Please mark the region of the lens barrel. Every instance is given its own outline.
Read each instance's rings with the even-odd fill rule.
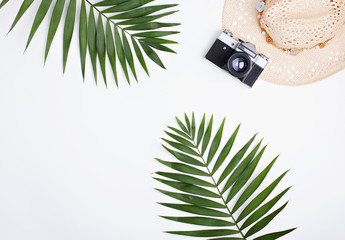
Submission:
[[[246,75],[250,69],[251,67],[251,61],[247,54],[242,52],[237,52],[230,57],[227,62],[227,68],[230,74],[238,78],[240,78]]]

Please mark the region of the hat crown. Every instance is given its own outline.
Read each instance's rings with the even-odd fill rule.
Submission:
[[[333,38],[337,32],[345,22],[345,0],[266,0],[266,6],[260,20],[261,27],[268,33],[276,46],[286,49],[294,49],[311,48],[319,44],[327,41]]]

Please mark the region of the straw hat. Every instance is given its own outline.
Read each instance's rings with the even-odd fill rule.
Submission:
[[[223,28],[231,31],[235,37],[255,44],[258,52],[267,56],[271,60],[263,73],[260,78],[274,83],[286,85],[301,85],[310,83],[321,80],[345,68],[345,0],[234,0],[227,0],[225,6],[223,14]]]

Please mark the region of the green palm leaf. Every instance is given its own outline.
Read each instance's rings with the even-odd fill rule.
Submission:
[[[187,231],[168,231],[167,233],[175,234],[180,235],[198,237],[209,237],[222,236],[226,236],[236,234],[239,232],[235,230],[219,229],[215,229],[213,230],[205,230]]]
[[[91,61],[95,79],[96,85],[97,83],[97,50],[96,37],[97,31],[96,26],[96,22],[94,14],[94,10],[91,8],[89,13],[88,26],[87,31],[88,37],[88,41],[87,39],[88,45],[89,53]]]
[[[16,25],[21,18],[29,7],[30,7],[34,0],[24,0],[15,18],[9,31],[11,31]],[[56,10],[54,7],[54,13],[53,11],[52,19],[56,17]],[[59,6],[61,4],[61,0],[56,3]],[[3,1],[3,2],[7,3],[4,1]]]
[[[73,34],[74,27],[75,23],[76,7],[76,0],[70,0],[70,1],[67,12],[65,22],[63,37],[63,69],[64,73],[65,71],[67,60],[69,50]]]
[[[164,38],[179,33],[178,31],[164,30],[181,24],[175,23],[160,22],[165,17],[171,15],[177,12],[174,8],[179,5],[175,4],[154,4],[160,0],[105,0],[94,2],[87,0],[82,0],[78,2],[75,0],[42,0],[37,8],[27,41],[25,50],[29,47],[37,31],[42,24],[48,18],[49,26],[45,46],[45,50],[44,63],[46,61],[54,39],[55,39],[58,27],[63,24],[63,38],[62,54],[63,72],[65,72],[67,65],[68,56],[75,29],[78,29],[81,74],[85,80],[86,60],[87,53],[90,57],[91,65],[96,83],[99,69],[106,86],[108,85],[106,64],[108,60],[111,67],[112,74],[117,87],[118,85],[118,71],[116,62],[120,62],[119,66],[123,70],[125,78],[130,85],[130,74],[138,82],[138,66],[141,66],[145,73],[149,76],[147,61],[148,58],[161,67],[165,69],[164,65],[158,54],[158,51],[177,53],[165,45],[172,44],[176,44],[177,42]],[[9,31],[12,31],[24,15],[32,6],[33,0],[23,0],[12,23]],[[10,0],[2,0],[0,3],[0,9],[7,4]],[[100,68],[96,67],[99,63]]]
[[[7,2],[8,4],[9,0],[2,0],[0,3],[0,10]]]
[[[262,190],[258,191],[259,187],[264,184],[265,180],[279,157],[274,158],[262,171],[255,173],[258,166],[262,159],[266,146],[261,148],[262,140],[254,145],[256,134],[241,148],[237,152],[233,152],[234,145],[240,126],[236,128],[225,144],[221,147],[223,132],[225,124],[225,118],[212,137],[212,129],[214,126],[213,115],[207,123],[205,114],[200,124],[196,125],[194,112],[190,119],[185,113],[184,122],[176,118],[178,127],[167,127],[174,132],[165,131],[167,138],[161,138],[171,147],[163,146],[177,162],[156,159],[157,161],[170,168],[171,172],[155,172],[159,177],[153,178],[173,190],[165,190],[157,187],[158,191],[178,202],[179,203],[158,203],[164,206],[174,209],[188,216],[162,216],[163,218],[177,222],[202,227],[196,230],[180,231],[167,231],[167,233],[216,240],[244,240],[255,239],[264,240],[277,239],[295,230],[295,228],[262,235],[260,234],[273,219],[287,206],[287,202],[275,210],[275,206],[290,188],[284,190],[270,200],[266,200],[286,175],[287,171],[270,183]]]
[[[204,226],[213,226],[217,227],[230,226],[234,226],[234,223],[218,219],[213,218],[199,217],[174,217],[162,216],[163,218],[174,221],[179,222],[197,225]]]
[[[87,15],[86,10],[85,1],[82,1],[82,4],[80,9],[79,28],[79,48],[80,52],[81,68],[83,79],[85,79],[85,67],[87,50],[87,46],[88,40],[87,42],[88,37],[87,28],[88,30]],[[109,52],[108,55],[109,57]]]
[[[65,0],[57,0],[55,6],[53,10],[52,16],[50,22],[46,44],[45,55],[45,61],[46,61],[52,42],[56,33],[58,27],[61,20],[62,15],[65,3]],[[11,28],[12,29],[19,19],[18,20],[16,16],[14,23]],[[25,0],[23,4],[26,2]],[[32,1],[34,0],[29,0]]]

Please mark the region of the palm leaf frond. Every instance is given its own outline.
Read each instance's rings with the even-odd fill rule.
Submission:
[[[250,239],[257,240],[272,240],[277,239],[295,230],[296,228],[260,235],[262,231],[287,205],[287,201],[278,208],[274,208],[290,188],[287,188],[269,200],[267,200],[288,171],[283,173],[262,190],[258,190],[270,172],[277,160],[278,156],[271,161],[263,170],[254,174],[267,146],[261,147],[262,140],[254,145],[256,134],[241,148],[229,158],[231,152],[240,128],[240,124],[221,148],[221,144],[225,122],[225,118],[216,132],[213,135],[213,115],[206,123],[206,116],[204,115],[200,124],[196,125],[194,113],[190,119],[185,113],[184,122],[176,117],[178,128],[168,126],[169,130],[165,131],[167,138],[162,138],[165,143],[162,145],[177,161],[168,161],[156,158],[157,161],[171,169],[171,172],[156,172],[154,179],[174,190],[155,189],[176,201],[175,203],[158,203],[164,206],[177,210],[184,214],[180,216],[162,216],[163,218],[177,222],[199,226],[198,230],[182,231],[167,231],[167,233],[188,236],[199,237],[216,240],[246,240]]]
[[[8,4],[9,0],[2,0],[0,3],[0,10],[7,2]]]
[[[107,61],[109,61],[116,86],[118,86],[118,66],[123,70],[124,76],[130,85],[131,74],[137,82],[138,81],[136,61],[137,61],[149,77],[146,56],[161,67],[166,69],[156,50],[166,52],[177,53],[166,45],[178,43],[165,38],[180,32],[166,29],[180,25],[179,23],[172,23],[160,22],[161,19],[177,12],[176,10],[169,10],[175,8],[178,4],[153,4],[156,0],[103,0],[94,3],[88,0],[42,0],[38,7],[30,30],[25,49],[29,47],[37,31],[46,18],[49,18],[49,26],[46,40],[44,61],[46,61],[59,25],[63,25],[63,33],[62,60],[63,72],[65,72],[67,65],[68,55],[75,29],[77,28],[79,32],[79,45],[81,72],[85,80],[86,61],[87,51],[90,57],[91,65],[96,83],[98,72],[100,72],[106,86],[108,85],[107,76]],[[33,5],[34,0],[23,0],[10,28],[9,33],[15,27],[22,17]],[[0,3],[0,9],[6,5],[10,0],[2,0]],[[119,65],[115,64],[118,60]]]

